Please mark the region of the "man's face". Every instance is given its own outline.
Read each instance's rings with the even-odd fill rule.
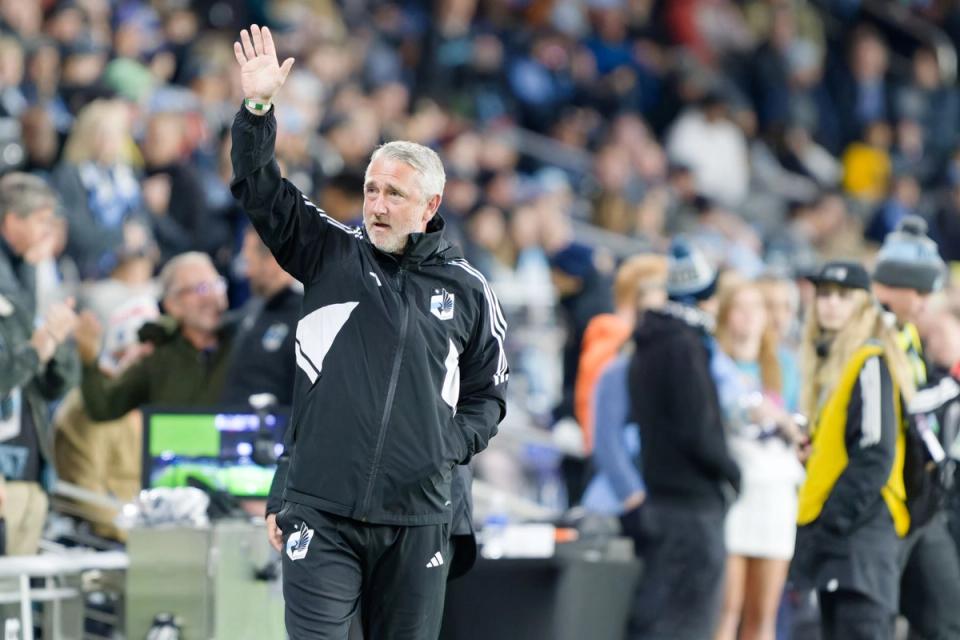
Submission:
[[[53,207],[47,207],[36,210],[27,216],[22,217],[14,213],[9,213],[3,217],[2,230],[3,237],[17,255],[24,256],[31,250],[47,244],[53,245],[56,219]]]
[[[423,232],[439,206],[441,196],[437,195],[427,200],[421,190],[419,176],[416,170],[406,163],[383,157],[379,157],[371,162],[367,169],[364,189],[363,220],[368,236],[376,247],[387,253],[402,253],[411,233]]]
[[[177,115],[164,113],[156,115],[149,120],[143,150],[148,162],[155,166],[162,166],[173,163],[179,159],[182,150],[183,134],[183,120]]]
[[[171,286],[164,299],[165,306],[170,315],[180,322],[182,326],[201,331],[212,332],[219,328],[222,314],[227,307],[226,292],[226,283],[211,265],[200,262],[191,262],[182,265],[175,273]]]
[[[272,288],[279,278],[283,271],[274,258],[263,245],[259,237],[254,232],[246,232],[242,249],[243,260],[245,267],[245,275],[248,279],[252,290],[257,296],[264,297],[272,294]]]
[[[899,324],[910,322],[916,322],[921,316],[925,308],[929,295],[921,293],[913,289],[889,287],[879,283],[874,283],[873,288],[874,293],[879,302],[890,310],[896,317]]]
[[[935,364],[943,368],[948,369],[960,362],[960,320],[951,313],[940,312],[927,323],[925,334],[925,352]]]

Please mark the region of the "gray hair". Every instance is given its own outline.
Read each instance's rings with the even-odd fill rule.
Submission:
[[[205,264],[215,269],[212,259],[205,253],[193,251],[177,255],[170,259],[162,269],[158,277],[159,282],[161,289],[161,299],[166,298],[170,293],[177,273],[182,267],[186,267],[192,264]]]
[[[371,163],[381,157],[405,163],[417,171],[420,176],[419,183],[424,199],[428,200],[434,196],[443,194],[446,177],[442,162],[436,152],[425,146],[409,141],[392,141],[378,147],[372,154]]]
[[[8,214],[13,214],[23,218],[29,217],[32,213],[47,208],[56,208],[57,202],[56,192],[42,179],[36,176],[21,172],[14,172],[0,178],[0,221]]]

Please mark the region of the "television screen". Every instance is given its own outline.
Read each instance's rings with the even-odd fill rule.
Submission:
[[[267,498],[276,464],[263,464],[263,454],[271,454],[274,459],[283,453],[283,436],[289,416],[286,410],[278,410],[266,416],[261,427],[259,415],[252,411],[188,410],[153,408],[144,411],[143,484],[145,488],[189,486],[188,479],[195,478],[206,485],[244,499]],[[260,456],[255,455],[259,440]]]

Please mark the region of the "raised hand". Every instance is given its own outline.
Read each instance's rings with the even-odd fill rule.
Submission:
[[[48,310],[42,324],[36,328],[31,338],[31,343],[38,356],[39,361],[44,365],[51,360],[58,346],[67,340],[74,332],[77,326],[78,318],[74,310],[75,302],[72,297],[63,302],[53,304]]]
[[[74,309],[76,305],[75,300],[71,297],[65,301],[52,304],[47,311],[43,326],[51,335],[57,344],[61,344],[67,340],[75,331],[78,321],[78,317]]]
[[[241,67],[241,85],[245,98],[269,102],[285,81],[294,63],[294,58],[287,58],[280,66],[277,56],[272,35],[267,27],[261,28],[254,24],[249,31],[242,29],[240,41],[233,44],[236,58]]]

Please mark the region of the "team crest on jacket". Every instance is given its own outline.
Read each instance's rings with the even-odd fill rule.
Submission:
[[[286,552],[291,561],[303,559],[307,555],[308,548],[314,534],[314,530],[307,528],[305,524],[290,535],[286,544]]]
[[[289,327],[283,323],[277,323],[270,326],[262,336],[262,345],[265,350],[271,352],[278,350],[282,345],[284,340],[289,332]]]
[[[430,303],[430,312],[440,320],[448,320],[452,319],[454,314],[455,300],[454,294],[448,292],[444,289],[434,290],[434,294],[431,298]]]

